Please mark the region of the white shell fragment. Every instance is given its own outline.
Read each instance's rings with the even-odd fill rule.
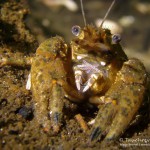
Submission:
[[[64,1],[64,6],[67,6],[65,7],[69,9],[67,10],[74,11],[78,10],[78,7],[76,3],[74,2],[76,1],[70,0],[61,0],[59,1]]]
[[[135,5],[134,6],[140,13],[145,14],[150,14],[150,3],[148,2],[139,2]]]
[[[68,10],[73,11],[79,10],[78,9],[78,7],[75,1],[71,0],[39,0],[42,2],[46,5],[50,7],[57,6],[61,6],[61,5],[65,6]]]
[[[135,21],[135,17],[133,16],[124,16],[119,19],[119,23],[124,27],[128,27],[134,23]]]
[[[103,24],[103,28],[107,28],[110,29],[112,34],[118,33],[122,33],[122,29],[123,30],[121,26],[113,21],[111,20],[105,20],[105,22]],[[103,19],[97,19],[95,22],[96,26],[99,27],[100,27],[101,24]]]
[[[29,90],[31,89],[31,72],[28,76],[27,82],[26,85],[26,89]]]

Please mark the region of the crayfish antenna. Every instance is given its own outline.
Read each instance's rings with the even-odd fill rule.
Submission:
[[[113,0],[113,1],[110,6],[105,15],[101,23],[100,28],[101,30],[103,25],[103,24],[106,19],[112,8],[115,3],[116,0]]]
[[[85,26],[87,25],[86,21],[85,14],[83,6],[83,2],[84,1],[80,0],[81,5],[81,9],[84,22]]]

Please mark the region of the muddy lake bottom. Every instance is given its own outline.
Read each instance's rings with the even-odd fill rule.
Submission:
[[[135,124],[128,128],[122,137],[114,141],[99,141],[95,143],[89,142],[89,131],[84,132],[75,118],[75,114],[81,114],[86,122],[90,121],[97,115],[97,109],[93,107],[88,108],[83,105],[79,105],[69,102],[65,104],[64,122],[58,135],[53,135],[53,133],[46,133],[38,124],[34,116],[34,103],[31,91],[27,91],[25,87],[30,69],[30,67],[24,68],[25,67],[7,66],[0,68],[0,149],[5,150],[28,150],[32,149],[39,150],[80,150],[119,149],[143,149],[145,150],[150,148],[150,122],[149,111],[150,113],[149,104],[147,107],[143,107],[143,117]],[[35,3],[31,2],[27,5],[26,3],[15,0],[13,2],[10,0],[5,1],[0,1],[1,12],[3,13],[0,19],[0,55],[13,56],[31,56],[35,53],[38,43],[51,36],[58,34],[65,37],[69,42],[70,34],[65,35],[66,32],[75,24],[80,13],[75,14],[73,20],[70,24],[62,17],[69,12],[62,8],[63,15],[56,24],[55,20],[61,13],[57,10],[50,11],[48,16],[52,18],[50,27],[43,28],[43,27],[39,22],[40,15],[44,16],[44,11],[40,12],[35,16],[37,8],[39,10],[45,8],[47,13],[49,10],[40,4],[35,5]],[[33,29],[34,35],[29,32],[24,23],[24,16],[29,15],[25,7],[29,7],[32,13],[26,20],[27,28]],[[67,23],[67,27],[63,30],[60,22]],[[96,13],[91,11],[87,15],[89,15],[89,19]],[[87,8],[91,5],[86,4],[84,8]],[[93,6],[97,6],[96,0]],[[35,40],[35,36],[38,38],[38,42]],[[49,28],[50,30],[49,35],[47,35]],[[148,52],[141,52],[146,54]],[[56,17],[54,15],[56,11]],[[135,43],[139,43],[136,40]],[[146,22],[145,25],[147,27]]]

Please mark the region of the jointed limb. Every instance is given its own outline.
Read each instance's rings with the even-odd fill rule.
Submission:
[[[108,101],[110,102],[102,105],[101,105],[97,116],[95,120],[95,125],[94,123],[90,137],[90,141],[97,140],[103,135],[107,140],[114,139],[118,138],[125,130],[132,120],[135,114],[139,108],[141,104],[144,97],[145,86],[146,76],[143,76],[143,74],[147,74],[144,67],[140,61],[135,59],[132,59],[125,63],[124,64],[122,68],[118,73],[117,78],[116,76],[116,81],[107,92],[104,97],[104,101]]]

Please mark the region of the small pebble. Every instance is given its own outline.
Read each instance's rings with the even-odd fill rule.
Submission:
[[[147,14],[150,13],[150,3],[149,2],[145,3],[147,2],[143,3],[145,2],[140,2],[136,4],[135,7],[139,12],[143,14]]]
[[[28,119],[33,117],[33,112],[32,108],[29,108],[25,106],[21,107],[18,111],[18,114],[22,116],[23,118]]]
[[[113,21],[111,20],[105,20],[105,22],[103,24],[103,28],[107,28],[110,29],[112,34],[119,33],[119,34],[122,33],[123,30],[121,26]],[[96,26],[99,27],[100,27],[101,23],[103,19],[97,19],[95,22]]]
[[[119,19],[119,23],[124,27],[128,27],[132,25],[135,21],[135,17],[133,16],[124,16]]]

